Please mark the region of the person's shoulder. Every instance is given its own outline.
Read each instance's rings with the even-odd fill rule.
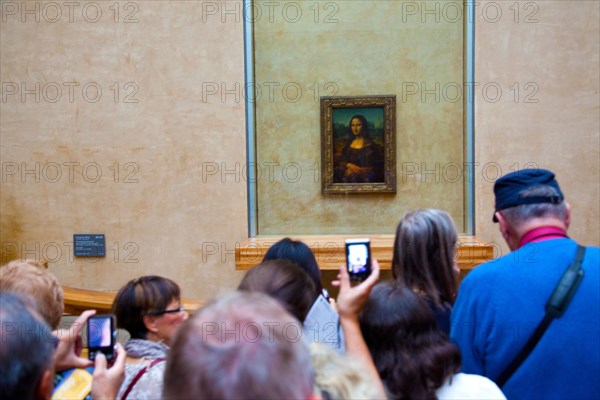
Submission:
[[[453,376],[440,388],[436,394],[440,400],[443,399],[507,399],[497,385],[487,377],[472,374],[458,373]]]
[[[600,248],[595,246],[587,246],[571,238],[561,238],[559,239],[554,239],[538,242],[530,243],[522,247],[516,251],[521,253],[522,257],[514,257],[516,260],[531,261],[532,258],[541,260],[544,263],[551,263],[562,264],[572,262],[576,253],[578,245],[585,247],[584,265],[591,261],[596,264],[600,256]]]
[[[464,284],[468,285],[473,282],[483,280],[487,280],[492,279],[497,276],[503,273],[503,266],[510,262],[509,254],[490,260],[478,265],[471,270],[463,280],[461,286]]]
[[[467,277],[476,277],[480,275],[487,275],[503,274],[507,272],[507,266],[517,266],[523,264],[530,264],[537,261],[540,255],[546,254],[550,251],[562,253],[571,248],[575,248],[575,242],[570,239],[556,239],[558,240],[528,243],[513,251],[509,251],[479,265],[472,270]]]
[[[452,378],[452,383],[470,384],[477,385],[488,386],[497,388],[497,385],[487,377],[480,375],[474,374],[460,373],[456,373]]]
[[[508,279],[517,277],[521,268],[539,263],[544,264],[550,262],[562,265],[563,263],[573,259],[577,243],[573,239],[566,238],[564,239],[556,239],[539,242],[528,243],[520,248],[483,263],[473,268],[463,280],[468,285],[470,282],[483,280]],[[592,246],[586,246],[586,252],[584,263],[589,262],[588,260],[596,260],[600,258],[600,248]]]
[[[461,280],[459,291],[459,297],[461,293],[478,293],[479,296],[494,297],[498,292],[494,289],[506,284],[514,279],[514,274],[508,267],[514,262],[512,252],[509,253],[480,264],[471,269],[465,277]]]

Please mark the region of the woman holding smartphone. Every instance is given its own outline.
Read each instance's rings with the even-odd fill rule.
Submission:
[[[164,371],[170,344],[179,326],[188,318],[188,314],[183,308],[181,301],[180,288],[173,280],[159,276],[143,276],[129,282],[120,289],[113,303],[113,311],[117,320],[117,327],[128,331],[132,338],[124,345],[127,355],[125,371],[125,378],[118,395],[118,399],[154,399],[162,393]]]

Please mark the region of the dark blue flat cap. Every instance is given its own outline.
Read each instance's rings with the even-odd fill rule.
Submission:
[[[543,169],[524,169],[504,175],[494,183],[495,203],[495,212],[512,207],[525,204],[545,203],[560,204],[564,199],[563,194],[555,178],[555,174],[550,171]],[[521,192],[527,189],[539,185],[549,185],[557,190],[559,196],[549,196],[521,197]],[[498,222],[494,212],[493,221]]]

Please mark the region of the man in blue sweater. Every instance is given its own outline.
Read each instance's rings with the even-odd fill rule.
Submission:
[[[552,172],[541,169],[527,169],[508,174],[498,179],[494,186],[496,204],[493,218],[512,252],[475,268],[462,282],[452,313],[451,337],[460,347],[463,358],[463,372],[483,375],[495,381],[519,353],[545,315],[545,305],[567,267],[574,262],[578,244],[567,236],[570,219],[570,209]],[[600,263],[600,248],[587,246],[582,264],[583,278],[564,314],[551,322],[541,339],[502,388],[508,399],[596,399],[600,398]]]

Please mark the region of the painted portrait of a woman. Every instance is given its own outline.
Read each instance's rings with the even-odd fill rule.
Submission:
[[[367,120],[362,114],[356,114],[349,119],[348,126],[348,138],[342,149],[341,153],[336,156],[334,183],[364,183],[381,182],[384,180],[383,173],[383,159],[381,146],[375,143],[369,133],[369,129]]]

